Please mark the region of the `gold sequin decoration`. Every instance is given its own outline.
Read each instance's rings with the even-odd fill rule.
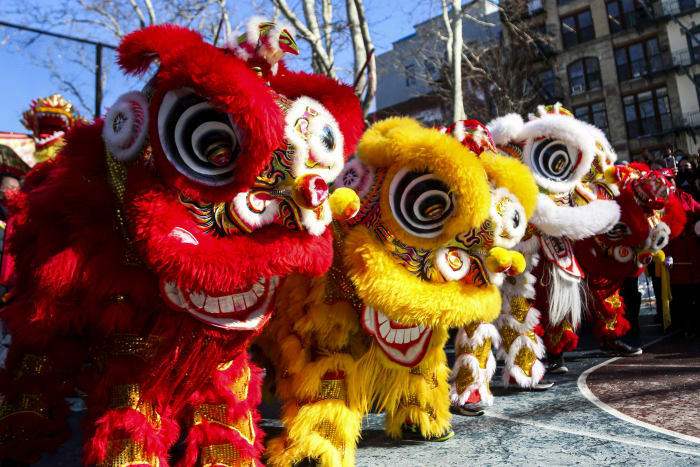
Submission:
[[[528,312],[530,308],[530,304],[528,300],[523,297],[515,297],[510,301],[511,309],[510,313],[518,322],[523,323],[527,316]]]
[[[531,377],[532,367],[536,359],[535,353],[528,347],[522,347],[519,351],[515,358],[515,364],[521,368],[523,372],[527,377]]]
[[[431,370],[429,371],[424,370],[417,366],[410,369],[409,373],[414,375],[418,375],[422,377],[426,382],[429,386],[431,390],[437,388],[438,384],[437,376],[435,372]]]
[[[423,406],[419,400],[417,395],[412,393],[413,394],[409,394],[407,398],[403,398],[399,405],[400,407],[411,406],[415,406],[428,415],[431,421],[435,421],[437,417],[437,412],[435,408],[430,406]]]
[[[159,467],[159,458],[155,455],[147,453],[143,442],[137,442],[127,439],[115,440],[108,442],[106,459],[102,462],[97,464],[98,467],[122,467],[145,464],[154,467]]]
[[[458,394],[461,394],[470,386],[474,383],[475,379],[469,366],[462,366],[458,372],[455,382]]]
[[[605,328],[611,331],[615,330],[617,323],[617,315],[605,320]]]
[[[333,399],[347,401],[347,388],[345,379],[328,379],[326,380],[321,380],[320,389],[314,401],[315,402],[322,400]]]
[[[116,334],[110,345],[106,346],[104,353],[106,357],[130,356],[139,357],[146,361],[153,358],[162,339],[162,336],[150,335],[145,337],[133,334]]]
[[[476,321],[464,326],[464,329],[470,339],[471,339],[478,328],[482,323],[481,321]]]
[[[621,300],[618,292],[615,292],[614,294],[606,298],[604,301],[610,306],[614,309],[619,309],[622,305]]]
[[[361,312],[363,308],[362,300],[357,296],[354,286],[351,281],[347,276],[343,265],[342,244],[343,235],[335,220],[331,225],[334,236],[334,252],[333,263],[327,274],[327,278],[324,293],[324,304],[332,304],[343,301],[351,304],[356,311]]]
[[[246,458],[242,457],[236,448],[230,444],[222,444],[220,445],[212,445],[201,447],[201,454],[200,463],[202,467],[224,466],[225,467],[254,467],[255,465],[253,458]]]
[[[336,425],[328,420],[323,420],[323,421],[315,425],[313,429],[316,432],[321,436],[326,439],[344,456],[346,447],[345,442],[339,435]]]
[[[237,378],[231,383],[230,388],[233,393],[239,401],[243,401],[247,399],[248,393],[249,384],[251,376],[251,372],[250,367],[246,366],[241,375]]]
[[[126,265],[142,265],[129,234],[123,208],[123,200],[126,187],[127,170],[125,166],[110,154],[109,150],[105,149],[105,157],[108,181],[116,198],[117,206],[115,210],[115,214],[117,223],[116,227],[119,231],[126,246],[124,256],[124,261]]]
[[[142,399],[142,390],[138,384],[128,384],[124,385],[119,385],[113,388],[110,400],[112,409],[132,409],[141,413],[146,419],[149,424],[156,429],[161,428],[161,418],[154,406],[152,402],[148,401]]]
[[[47,415],[47,408],[45,403],[41,394],[20,394],[10,400],[4,400],[0,406],[0,421],[12,415],[20,413],[33,413],[45,419]]]
[[[514,329],[508,326],[505,326],[500,329],[500,333],[502,338],[504,348],[509,349],[516,338],[519,337],[520,333]]]
[[[37,376],[41,375],[43,371],[47,369],[48,357],[44,355],[37,355],[27,354],[23,356],[14,376],[18,379],[23,376]]]
[[[234,361],[232,360],[225,362],[218,365],[217,368],[218,371],[225,371],[229,369],[232,365]]]
[[[255,438],[255,432],[251,413],[249,410],[245,416],[236,421],[231,418],[229,414],[229,409],[227,405],[201,404],[193,407],[193,425],[198,425],[206,421],[210,423],[215,423],[235,431],[250,444],[254,444]]]

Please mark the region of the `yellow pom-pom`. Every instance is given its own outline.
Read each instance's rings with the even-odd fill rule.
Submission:
[[[359,212],[360,206],[360,200],[357,194],[351,189],[346,187],[342,187],[335,190],[331,195],[329,199],[330,206],[334,219],[341,221],[345,221],[355,216]]]
[[[654,261],[658,263],[662,263],[664,262],[666,257],[664,252],[663,250],[659,250],[658,252],[653,255],[653,257]]]
[[[524,257],[520,252],[508,250],[500,247],[494,247],[489,251],[489,255],[486,259],[486,266],[493,272],[504,272],[510,275],[516,275],[520,274],[525,270],[526,262]]]

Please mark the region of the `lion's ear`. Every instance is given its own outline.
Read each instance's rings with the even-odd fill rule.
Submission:
[[[397,138],[395,133],[405,131],[409,133],[414,132],[423,128],[418,121],[407,117],[390,117],[374,124],[368,129],[365,132],[360,140],[358,147],[358,156],[365,162],[376,167],[387,167],[394,161],[397,153],[402,152],[394,144]]]
[[[518,140],[521,132],[524,125],[524,121],[520,115],[515,113],[511,113],[495,119],[491,121],[486,125],[491,134],[496,145],[503,145],[511,141]]]
[[[118,48],[118,63],[126,73],[137,75],[144,73],[153,62],[158,59],[162,60],[166,56],[173,50],[203,43],[201,35],[194,31],[175,25],[166,24],[147,27],[129,34],[123,39]]]

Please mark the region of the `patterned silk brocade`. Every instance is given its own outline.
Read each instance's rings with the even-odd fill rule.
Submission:
[[[201,467],[254,467],[256,462],[251,458],[246,458],[242,457],[236,448],[230,444],[221,444],[219,445],[211,445],[202,447],[201,451],[200,462]]]

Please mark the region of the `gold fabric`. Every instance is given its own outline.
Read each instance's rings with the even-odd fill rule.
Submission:
[[[153,335],[149,335],[145,337],[133,334],[117,334],[112,342],[106,346],[103,352],[103,358],[127,356],[139,357],[144,360],[147,361],[153,358],[162,339],[160,336]]]
[[[223,444],[219,445],[202,446],[201,453],[200,463],[202,467],[224,466],[225,467],[254,467],[255,465],[253,458],[245,458],[241,456],[236,448],[230,444]]]
[[[239,401],[243,401],[247,399],[248,393],[249,384],[251,376],[251,372],[250,367],[246,366],[241,375],[232,382],[230,386],[232,393],[236,396]]]
[[[410,374],[422,376],[431,389],[437,389],[438,383],[436,372],[432,370],[426,370],[422,369],[418,366],[417,366],[410,369]]]
[[[23,376],[39,376],[47,369],[48,357],[44,355],[37,355],[27,354],[23,356],[14,376],[18,379]]]
[[[475,379],[469,366],[462,366],[458,372],[455,382],[458,394],[462,394],[466,389],[474,383]]]
[[[520,333],[514,329],[508,326],[503,326],[500,330],[501,335],[504,349],[510,349],[511,346],[516,338],[519,337]]]
[[[0,421],[12,415],[20,413],[33,413],[43,418],[46,418],[48,409],[41,394],[20,394],[10,400],[4,400],[0,406]]]
[[[530,304],[528,300],[523,297],[516,297],[511,300],[511,309],[510,313],[518,322],[523,323],[525,319],[530,308]]]
[[[347,400],[347,388],[345,379],[330,379],[326,380],[321,380],[321,383],[319,391],[315,399],[317,401],[329,399],[335,399],[345,401]]]
[[[528,377],[530,377],[532,373],[532,367],[536,359],[535,353],[528,347],[522,347],[519,351],[515,358],[515,364],[521,368],[524,374]]]
[[[148,401],[142,399],[142,390],[138,384],[127,384],[114,387],[111,394],[111,402],[110,407],[113,409],[132,409],[141,413],[146,419],[151,426],[158,430],[161,426],[161,418],[152,402]]]
[[[235,431],[250,444],[253,444],[255,440],[255,432],[251,413],[249,410],[245,416],[236,421],[231,418],[229,414],[229,408],[225,405],[201,404],[193,407],[193,425],[198,425],[206,421],[210,423],[215,423]]]
[[[143,442],[137,442],[127,439],[121,440],[108,441],[107,454],[105,460],[97,465],[99,467],[122,467],[145,464],[154,467],[159,467],[159,458],[155,455],[147,453]]]
[[[328,420],[324,420],[314,426],[314,431],[327,440],[344,456],[346,447],[345,442],[339,434],[337,428],[335,424]]]
[[[399,407],[414,406],[418,407],[422,411],[428,414],[431,422],[435,421],[437,417],[437,412],[435,408],[430,406],[423,406],[418,398],[417,394],[409,394],[408,397],[403,399],[399,405]]]

